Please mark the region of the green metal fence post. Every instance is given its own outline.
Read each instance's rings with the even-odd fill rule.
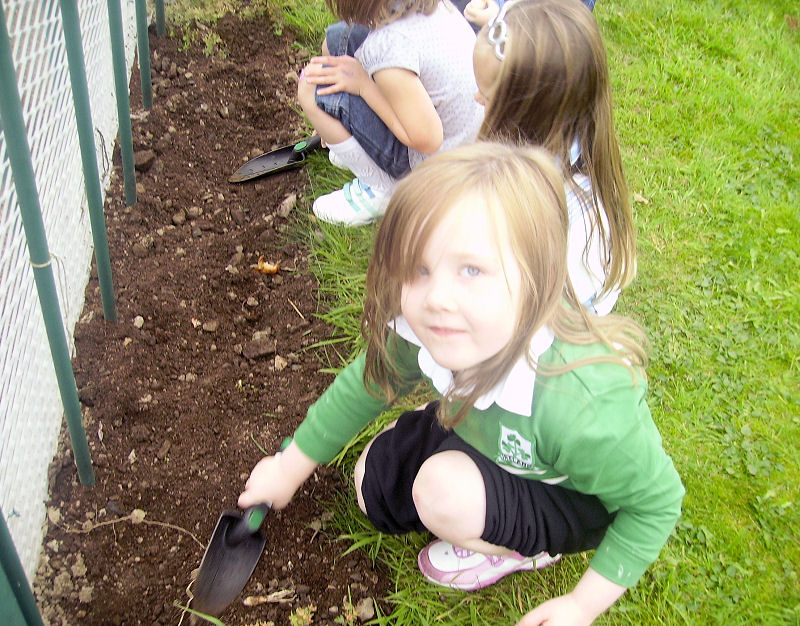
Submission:
[[[68,426],[77,469],[82,485],[93,486],[95,481],[86,434],[82,424],[82,416],[63,323],[58,298],[32,164],[7,27],[5,13],[0,2],[0,84],[3,88],[0,92],[0,121],[6,140],[7,150],[40,303],[62,401]]]
[[[7,618],[12,618],[15,613],[23,618],[26,626],[43,626],[43,622],[34,597],[15,548],[3,514],[0,508],[0,568],[8,582],[14,597],[13,603],[17,605],[8,608],[0,606],[1,614]]]
[[[156,16],[157,34],[162,37],[165,33],[165,13],[164,0],[155,0]]]
[[[75,113],[83,166],[84,178],[95,250],[94,249],[105,320],[117,322],[112,276],[103,208],[102,193],[93,134],[91,109],[82,44],[79,18],[76,3],[68,0],[60,0],[63,27],[70,74]]]
[[[120,0],[107,0],[107,6],[109,17],[109,23],[115,84],[115,90],[119,123],[119,137],[123,166],[125,198],[127,207],[137,203],[136,182],[132,138],[128,81],[128,77],[125,59],[124,40]]]
[[[144,109],[150,109],[152,106],[152,89],[148,29],[146,0],[135,0],[138,52],[138,58],[141,80],[142,101]]]

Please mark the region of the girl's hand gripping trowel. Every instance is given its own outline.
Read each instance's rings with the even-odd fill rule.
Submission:
[[[271,506],[265,502],[250,507],[242,513],[235,511],[224,511],[219,518],[202,560],[194,587],[194,595],[190,605],[193,610],[211,616],[219,616],[240,593],[253,573],[265,546],[266,540],[260,528]],[[287,437],[283,442],[281,449],[285,448],[292,439]]]
[[[194,587],[194,596],[191,602],[191,609],[207,615],[218,616],[238,596],[251,576],[259,560],[267,541],[259,528],[270,508],[269,504],[259,504],[247,509],[243,514],[237,511],[224,511],[219,518],[202,560]]]

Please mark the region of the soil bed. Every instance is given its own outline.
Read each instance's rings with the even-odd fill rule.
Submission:
[[[80,486],[65,433],[52,466],[47,530],[35,590],[45,621],[50,624],[179,624],[190,582],[221,511],[233,508],[250,469],[262,455],[256,444],[274,451],[330,381],[310,344],[329,337],[332,331],[316,318],[316,285],[307,267],[307,251],[287,235],[296,197],[301,201],[308,179],[301,169],[234,186],[227,177],[250,156],[293,142],[304,134],[293,107],[297,73],[304,60],[285,28],[278,39],[271,24],[228,16],[214,27],[229,55],[225,58],[204,56],[201,50],[180,51],[180,38],[150,37],[155,104],[148,112],[141,109],[138,70],[134,70],[131,93],[139,202],[126,208],[119,153],[106,203],[107,226],[119,323],[104,322],[95,271],[86,290],[86,306],[75,332],[75,370],[97,480],[93,489]],[[340,557],[347,544],[336,542],[325,506],[348,486],[337,470],[321,468],[287,510],[270,515],[264,527],[268,545],[246,589],[222,617],[225,624],[290,623],[290,615],[300,607],[316,606],[312,623],[347,623],[348,598],[368,616],[371,598],[385,598],[389,583],[361,551]],[[281,265],[276,274],[258,273],[253,267],[260,259]],[[250,607],[240,602],[247,597],[272,600]]]

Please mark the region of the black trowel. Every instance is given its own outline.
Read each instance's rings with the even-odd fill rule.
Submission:
[[[261,529],[262,524],[271,507],[265,502],[250,507],[242,513],[229,510],[222,513],[217,523],[202,560],[194,587],[194,595],[190,605],[193,610],[211,616],[219,616],[230,603],[234,601],[249,580],[267,543]],[[281,450],[285,449],[292,440],[288,437],[282,441]]]
[[[250,160],[233,173],[228,180],[232,183],[244,182],[262,176],[300,167],[305,161],[307,155],[321,147],[321,139],[319,135],[313,135],[292,145],[282,147],[263,154]]]
[[[260,529],[262,523],[270,508],[268,504],[260,504],[249,508],[243,513],[236,511],[224,511],[219,518],[202,560],[194,587],[194,596],[191,602],[191,609],[207,615],[218,616],[238,596],[251,576],[259,560],[267,541]]]

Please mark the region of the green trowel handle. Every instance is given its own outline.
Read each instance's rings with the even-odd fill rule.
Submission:
[[[266,515],[271,508],[269,504],[265,503],[261,503],[250,507],[243,513],[242,524],[250,534],[257,532],[261,526],[264,520]]]
[[[270,505],[266,503],[262,503],[249,507],[244,513],[241,520],[235,523],[228,532],[227,540],[229,544],[236,545],[240,543],[248,537],[259,530],[267,514],[270,509]]]
[[[318,135],[311,135],[308,139],[301,141],[294,145],[293,151],[296,154],[302,153],[304,155],[313,151],[321,147],[321,137]]]
[[[235,545],[240,543],[249,536],[257,532],[260,528],[265,518],[271,507],[270,503],[261,503],[247,508],[243,514],[241,520],[231,527],[228,532],[227,539],[230,544]],[[281,447],[281,451],[285,449],[291,442],[291,437],[286,437],[283,441]],[[281,452],[277,452],[275,456],[280,456]]]

